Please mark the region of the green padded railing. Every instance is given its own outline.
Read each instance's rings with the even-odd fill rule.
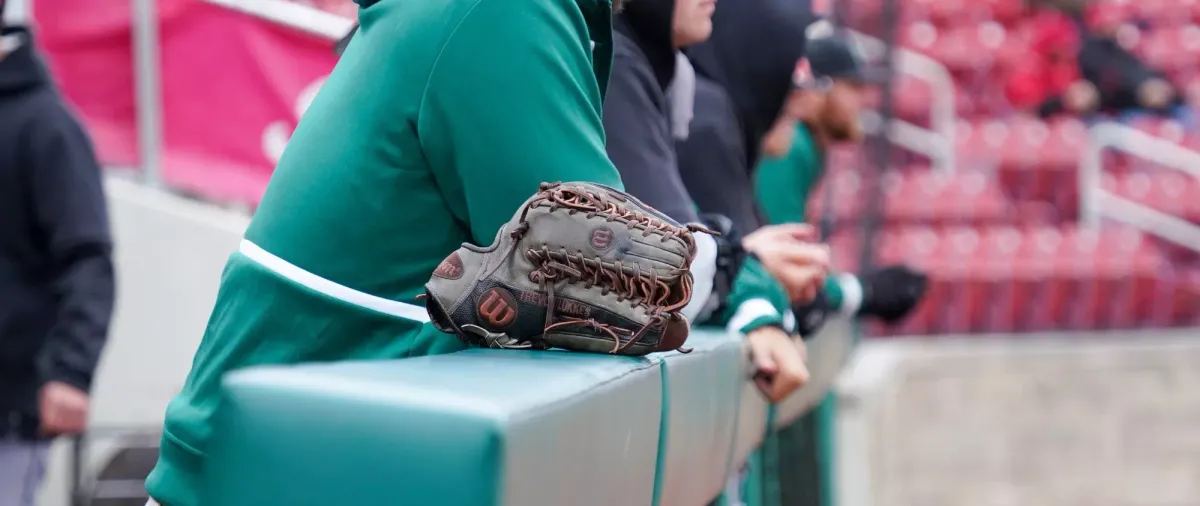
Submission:
[[[736,505],[748,498],[720,498],[730,476],[739,470],[763,440],[771,416],[774,424],[788,424],[818,403],[848,356],[852,341],[847,326],[836,322],[809,343],[811,384],[771,411],[749,381],[749,365],[740,338],[711,330],[697,330],[688,341],[692,354],[667,353],[634,358],[551,351],[544,352],[474,349],[454,354],[387,361],[251,369],[232,374],[225,380],[226,398],[220,410],[207,469],[204,503],[231,506],[427,505],[434,506],[703,506],[711,501]]]

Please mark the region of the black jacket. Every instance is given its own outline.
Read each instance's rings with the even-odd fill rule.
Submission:
[[[713,278],[713,291],[705,314],[720,314],[722,302],[726,300],[744,260],[744,253],[740,246],[740,236],[727,219],[711,215],[701,216],[683,183],[675,154],[675,143],[672,125],[672,101],[668,99],[668,90],[676,75],[676,52],[672,39],[673,0],[637,0],[630,3],[614,22],[614,62],[605,99],[603,117],[609,157],[620,172],[626,191],[681,223],[702,223],[721,234],[714,237],[717,249]]]
[[[1091,35],[1085,38],[1078,54],[1078,63],[1082,76],[1097,87],[1101,101],[1100,108],[1107,111],[1120,111],[1141,108],[1137,97],[1138,88],[1148,81],[1155,78],[1164,78],[1161,74],[1151,69],[1134,55],[1122,47],[1112,38]],[[1172,107],[1181,103],[1177,101]]]
[[[3,30],[3,36],[22,43],[8,55],[0,55],[0,437],[13,434],[28,438],[35,436],[37,425],[37,391],[47,381],[60,381],[88,390],[105,340],[113,307],[114,286],[110,236],[100,171],[87,135],[62,102],[34,48],[30,33],[15,27]]]
[[[695,206],[680,178],[671,126],[670,104],[667,98],[667,90],[675,74],[675,49],[672,43],[673,0],[638,0],[630,3],[614,22],[614,62],[605,98],[603,115],[608,155],[620,173],[627,191],[644,202],[682,223],[698,222]]]
[[[1098,107],[1101,112],[1116,113],[1144,108],[1139,104],[1138,89],[1149,80],[1157,78],[1165,78],[1162,74],[1152,69],[1110,37],[1095,35],[1086,35],[1083,40],[1077,56],[1077,63],[1081,76],[1096,87],[1099,97]],[[1063,95],[1049,97],[1038,107],[1038,114],[1043,117],[1050,117],[1061,114],[1068,113]],[[1166,114],[1175,107],[1183,104],[1183,98],[1177,93],[1175,97],[1164,109],[1150,112]]]
[[[752,231],[763,223],[757,211],[751,176],[760,154],[762,140],[778,118],[792,86],[792,76],[798,60],[804,55],[807,26],[815,19],[805,3],[788,0],[717,1],[713,34],[710,40],[686,51],[698,74],[694,114],[688,138],[677,146],[681,169],[686,187],[702,210],[729,216],[739,230]]]

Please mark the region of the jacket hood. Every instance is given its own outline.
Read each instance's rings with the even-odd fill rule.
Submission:
[[[699,74],[720,84],[733,102],[743,135],[747,154],[747,168],[753,168],[757,160],[762,140],[780,114],[792,85],[792,76],[798,60],[805,54],[806,29],[815,19],[811,11],[801,2],[790,0],[718,0],[713,19],[714,31],[709,40],[685,51]]]
[[[614,30],[631,39],[645,55],[649,61],[656,79],[664,91],[674,79],[676,60],[673,35],[674,0],[635,0],[629,2],[615,18]]]
[[[20,27],[7,27],[0,31],[0,58],[0,98],[18,95],[30,89],[47,85],[50,81],[48,72],[44,64],[35,52],[32,35],[27,29]]]

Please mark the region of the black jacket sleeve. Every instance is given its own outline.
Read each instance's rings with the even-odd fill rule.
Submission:
[[[608,155],[618,170],[628,192],[681,223],[698,222],[698,216],[694,204],[681,179],[675,154],[666,99],[646,59],[629,40],[618,34],[615,41],[614,62],[604,104],[603,120],[607,142]]]
[[[114,275],[111,255],[112,245],[100,170],[89,139],[75,118],[60,106],[46,110],[32,128],[28,156],[36,232],[44,241],[44,246],[57,274],[55,282],[58,304],[55,320],[37,359],[37,369],[42,382],[61,381],[85,390],[90,388],[93,373],[105,343],[114,302]]]
[[[733,220],[734,227],[745,235],[756,230],[762,225],[754,195],[743,138],[734,110],[732,101],[714,81],[697,77],[694,114],[687,139],[679,143],[677,147],[679,169],[686,187],[701,212],[722,214]]]

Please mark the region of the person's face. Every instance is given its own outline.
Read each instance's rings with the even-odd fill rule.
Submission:
[[[808,121],[815,116],[823,101],[824,92],[813,90],[795,89],[791,91],[785,104],[784,115],[793,120],[800,121]]]
[[[860,116],[866,87],[860,83],[843,80],[836,80],[826,95],[819,119],[820,126],[830,139],[837,142],[851,141],[856,142],[862,139],[863,134],[860,122]]]
[[[712,16],[714,12],[716,0],[675,0],[675,5],[673,23],[673,43],[678,49],[705,41],[712,34]]]

